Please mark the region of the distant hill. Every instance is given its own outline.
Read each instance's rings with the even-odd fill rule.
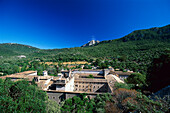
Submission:
[[[3,43],[1,44],[0,45],[0,52],[2,56],[5,55],[3,56],[8,56],[6,55],[10,56],[23,54],[27,54],[32,53],[39,50],[40,49],[31,46],[25,45],[14,43]]]
[[[170,49],[170,35],[169,28],[170,30],[170,25],[169,25],[162,27],[158,28],[154,28],[142,30],[138,30],[131,33],[119,39],[104,41],[101,42],[96,45],[83,47],[70,48],[58,49],[45,50],[38,53],[31,54],[34,56],[39,57],[44,61],[68,61],[85,60],[89,61],[90,59],[94,59],[98,58],[99,59],[103,59],[114,62],[115,63],[111,65],[117,66],[123,68],[125,68],[135,70],[135,68],[146,71],[147,67],[151,62],[153,58],[157,58],[162,54],[166,53],[165,50]]]
[[[92,40],[90,41],[86,44],[85,44],[82,46],[80,47],[86,47],[96,45],[101,42],[97,40],[95,41],[96,40]]]
[[[135,31],[120,39],[121,40],[125,42],[130,41],[140,40],[151,39],[156,40],[154,39],[161,40],[165,40],[170,39],[170,25],[169,25],[162,27],[158,28],[160,27],[155,27],[150,29],[138,30]]]
[[[93,58],[110,59],[115,59],[123,57],[126,58],[127,61],[140,63],[142,62],[146,62],[150,61],[153,57],[157,57],[161,54],[165,52],[163,51],[170,48],[170,25],[166,25],[168,26],[161,27],[159,28],[157,27],[149,29],[139,30],[134,31],[131,33],[119,39],[103,41],[99,43],[99,41],[95,41],[93,40],[86,44],[81,47],[70,48],[58,49],[54,49],[44,50],[29,46],[25,45],[8,43],[4,44],[0,44],[0,48],[4,48],[7,50],[0,49],[0,53],[1,53],[3,52],[2,56],[3,55],[11,53],[11,55],[20,54],[29,54],[30,57],[43,57],[43,59],[51,59],[51,61],[60,60],[71,60],[69,59],[76,60],[80,60]],[[10,51],[5,53],[4,54],[4,51]]]
[[[9,56],[14,56],[19,54],[15,52],[6,48],[2,47],[0,47],[0,57]]]

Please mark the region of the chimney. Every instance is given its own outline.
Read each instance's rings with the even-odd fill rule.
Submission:
[[[71,79],[71,75],[72,71],[73,70],[69,69],[69,76]]]

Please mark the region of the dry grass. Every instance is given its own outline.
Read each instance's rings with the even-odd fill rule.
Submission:
[[[69,64],[67,65],[74,64],[87,64],[85,63],[90,64],[88,62],[84,61],[79,61],[75,62],[64,62],[60,64],[66,65]],[[52,64],[57,65],[59,63],[57,62],[46,62],[44,63],[48,65]],[[41,63],[43,63],[42,61]]]

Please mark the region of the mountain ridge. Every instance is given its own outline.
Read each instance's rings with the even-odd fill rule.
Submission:
[[[0,46],[0,55],[8,56],[19,55],[24,54],[24,55],[35,52],[36,51],[41,50],[38,48],[27,45],[15,43],[1,43]]]
[[[167,25],[162,27],[154,27],[147,29],[135,30],[130,33],[129,34],[122,37],[122,38],[107,40],[102,41],[94,40],[89,41],[88,43],[84,44],[85,45],[91,42],[93,43],[93,41],[97,42],[95,43],[97,44],[92,44],[93,46],[97,45],[101,43],[105,43],[115,41],[123,41],[125,42],[131,40],[135,40],[133,37],[134,36],[136,35],[132,35],[132,34],[136,33],[134,34],[139,34],[137,33],[141,34],[137,36],[139,36],[139,39],[135,39],[137,40],[141,40],[142,39],[141,37],[142,35],[141,36],[142,31],[143,33],[147,33],[147,32],[143,32],[144,31],[153,30],[151,31],[159,32],[159,34],[165,33],[168,34],[168,35],[169,36],[164,38],[166,39],[170,38],[168,33],[170,33],[170,24]],[[57,48],[51,49],[41,49],[37,47],[34,47],[30,45],[15,43],[0,43],[0,45],[8,44],[9,45],[17,45],[26,46],[31,48],[35,48],[41,50],[56,50],[54,49],[61,50]],[[164,32],[157,31],[161,29],[161,31],[162,31]],[[69,47],[72,48],[77,48],[75,47]],[[129,38],[129,40],[125,40],[128,38]],[[162,29],[166,29],[167,30],[162,30]],[[60,48],[63,49],[67,49],[65,48]],[[83,46],[83,45],[81,46],[82,48]],[[129,36],[133,36],[131,37]],[[162,36],[161,38],[163,38]],[[150,39],[152,39],[151,37]]]
[[[4,53],[1,55],[5,55],[4,50],[1,49],[5,47],[7,55],[12,56],[16,54],[21,54],[35,56],[43,56],[52,55],[52,56],[64,54],[65,55],[66,53],[71,54],[84,55],[82,56],[102,57],[104,53],[105,57],[110,56],[114,56],[114,54],[115,52],[120,54],[121,55],[124,53],[121,53],[124,51],[127,49],[131,49],[131,51],[138,50],[149,50],[148,47],[152,48],[156,47],[160,49],[163,48],[168,48],[168,47],[170,43],[170,25],[166,25],[168,26],[160,27],[156,27],[148,29],[136,30],[125,36],[121,38],[112,40],[101,41],[100,43],[94,44],[93,41],[91,46],[79,47],[70,48],[54,49],[41,49],[27,45],[25,45],[14,43],[6,43],[0,44],[0,53]],[[11,55],[9,54],[10,52],[14,54]],[[156,45],[154,45],[154,43],[159,43]],[[153,43],[152,45],[150,44],[149,43],[149,42]],[[160,45],[160,47],[157,47],[157,45]],[[120,51],[117,50],[121,50],[122,52]],[[124,50],[121,49],[125,48],[124,49]]]
[[[94,46],[100,43],[100,41],[96,40],[92,40],[87,43],[81,46],[82,47]]]

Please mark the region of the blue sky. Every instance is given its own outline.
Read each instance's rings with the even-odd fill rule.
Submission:
[[[126,35],[135,30],[144,29],[154,27],[159,27],[164,26],[170,23],[170,0],[0,0],[0,43],[18,43],[25,44],[33,46],[40,48],[49,49],[55,48],[78,47],[84,44],[93,39],[99,40],[100,41],[104,40],[108,40],[120,38]]]

